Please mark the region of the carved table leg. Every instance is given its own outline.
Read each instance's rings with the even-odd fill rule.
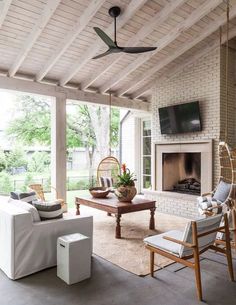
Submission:
[[[107,215],[108,216],[112,216],[112,214],[108,212]]]
[[[150,211],[151,215],[150,218],[149,229],[151,230],[155,230],[155,218],[154,217],[156,208],[154,207],[155,208],[151,208]]]
[[[80,205],[77,201],[76,204],[76,215],[80,215]]]
[[[116,214],[116,236],[115,237],[119,239],[120,237],[121,239],[121,230],[120,221],[121,215],[120,214]]]

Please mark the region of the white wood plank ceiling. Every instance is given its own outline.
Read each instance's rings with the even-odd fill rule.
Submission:
[[[98,0],[0,0],[0,74],[13,78],[23,78],[43,83],[52,83],[59,86],[75,88],[86,91],[104,93],[111,91],[114,95],[149,100],[150,90],[156,79],[169,77],[188,63],[201,56],[208,50],[217,46],[219,42],[219,26],[225,33],[226,13],[226,3],[222,0]],[[108,14],[108,9],[115,5],[121,6],[122,13],[117,21],[117,36],[118,44],[124,46],[158,46],[154,52],[140,54],[114,54],[94,61],[92,57],[105,51],[106,47],[93,30],[93,26],[98,26],[113,38],[113,20]],[[230,0],[230,38],[236,37],[236,0]]]

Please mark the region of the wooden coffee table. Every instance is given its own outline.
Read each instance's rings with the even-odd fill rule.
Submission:
[[[107,212],[108,215],[115,214],[116,218],[116,231],[115,238],[121,238],[121,228],[120,223],[121,215],[123,214],[141,211],[146,210],[150,210],[150,216],[149,229],[154,230],[155,228],[155,221],[154,216],[156,207],[155,206],[155,201],[152,201],[138,197],[135,197],[132,201],[132,203],[119,202],[117,198],[113,194],[109,194],[108,198],[95,198],[90,195],[79,197],[75,197],[76,215],[80,215],[80,205],[84,205],[90,207]]]

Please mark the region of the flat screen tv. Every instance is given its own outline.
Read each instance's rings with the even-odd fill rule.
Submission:
[[[172,134],[192,132],[200,131],[202,130],[200,114],[199,105],[199,101],[192,102],[165,107],[159,108],[159,113],[161,132],[163,134]]]

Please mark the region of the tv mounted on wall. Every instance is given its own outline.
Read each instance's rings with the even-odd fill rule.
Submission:
[[[159,113],[161,132],[163,134],[172,134],[192,132],[201,131],[202,129],[200,114],[199,105],[199,101],[192,102],[165,107],[159,108]]]

